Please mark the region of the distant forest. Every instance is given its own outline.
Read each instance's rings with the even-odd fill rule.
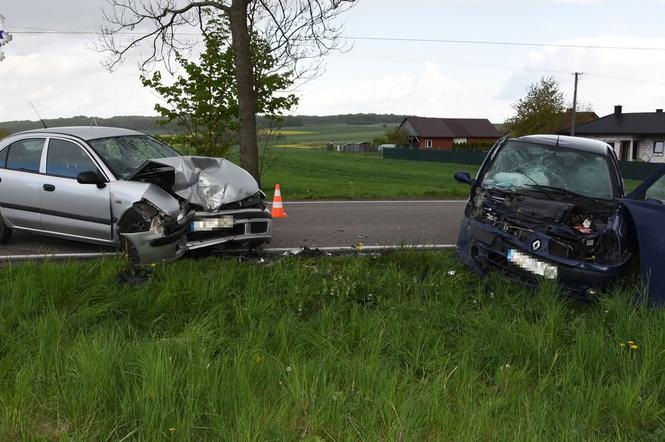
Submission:
[[[108,118],[96,118],[85,116],[76,116],[68,118],[48,119],[44,121],[48,127],[78,126],[87,126],[94,125],[125,128],[153,134],[174,134],[179,131],[174,123],[160,124],[160,117],[134,116],[119,116]],[[398,124],[402,121],[403,116],[391,114],[346,114],[342,115],[318,116],[286,116],[279,125],[285,127],[301,126],[315,124],[343,124],[362,125],[392,123]],[[43,127],[41,122],[24,120],[18,121],[0,122],[0,129],[4,129],[11,133]],[[267,121],[259,117],[258,124],[264,127],[269,125]]]

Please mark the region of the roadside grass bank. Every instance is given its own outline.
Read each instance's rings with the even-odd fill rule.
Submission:
[[[478,166],[398,160],[384,160],[379,153],[341,153],[318,150],[283,148],[273,148],[269,166],[263,176],[262,185],[271,200],[276,182],[281,185],[285,200],[340,199],[407,199],[468,198],[469,186],[455,182],[453,176],[457,170],[466,170],[473,174],[477,172]]]
[[[447,252],[398,252],[376,257],[294,258],[255,264],[229,259],[186,259],[154,268],[152,280],[138,287],[118,286],[116,276],[123,264],[120,260],[14,265],[0,269],[0,440],[312,440],[662,440],[665,436],[665,369],[661,361],[665,345],[665,312],[632,306],[630,286],[607,295],[596,304],[578,304],[561,299],[548,284],[535,292],[494,277],[480,282]]]

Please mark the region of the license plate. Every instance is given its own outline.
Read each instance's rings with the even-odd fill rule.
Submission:
[[[228,228],[232,228],[234,225],[234,220],[233,216],[222,216],[224,217],[206,219],[200,220],[196,220],[191,223],[191,231],[211,231],[219,229]]]
[[[555,266],[538,260],[524,253],[514,249],[509,249],[507,252],[507,260],[525,270],[537,275],[542,276],[547,279],[557,279],[558,273],[558,268]]]

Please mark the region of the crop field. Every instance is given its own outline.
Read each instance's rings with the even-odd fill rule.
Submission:
[[[187,259],[155,267],[150,280],[139,286],[120,286],[115,277],[124,264],[121,260],[10,265],[0,268],[0,440],[247,441],[425,440],[486,441],[522,440],[575,441],[606,440],[663,440],[665,436],[665,326],[665,310],[647,310],[633,303],[636,291],[628,283],[588,305],[562,299],[549,284],[535,291],[493,277],[480,281],[446,252],[397,252],[382,256],[287,258],[267,262],[217,258]]]
[[[350,142],[370,141],[375,137],[383,135],[386,130],[394,126],[389,124],[385,126],[381,124],[365,125],[341,124],[314,124],[294,127],[286,127],[276,131],[277,136],[273,143],[276,147],[301,148],[324,148],[328,143],[339,144],[344,144]]]

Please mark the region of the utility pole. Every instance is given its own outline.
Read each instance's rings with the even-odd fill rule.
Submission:
[[[575,136],[576,116],[577,97],[578,85],[578,79],[580,75],[584,74],[580,72],[575,72],[573,75],[575,76],[574,89],[574,93],[572,113],[571,131],[571,136]]]

